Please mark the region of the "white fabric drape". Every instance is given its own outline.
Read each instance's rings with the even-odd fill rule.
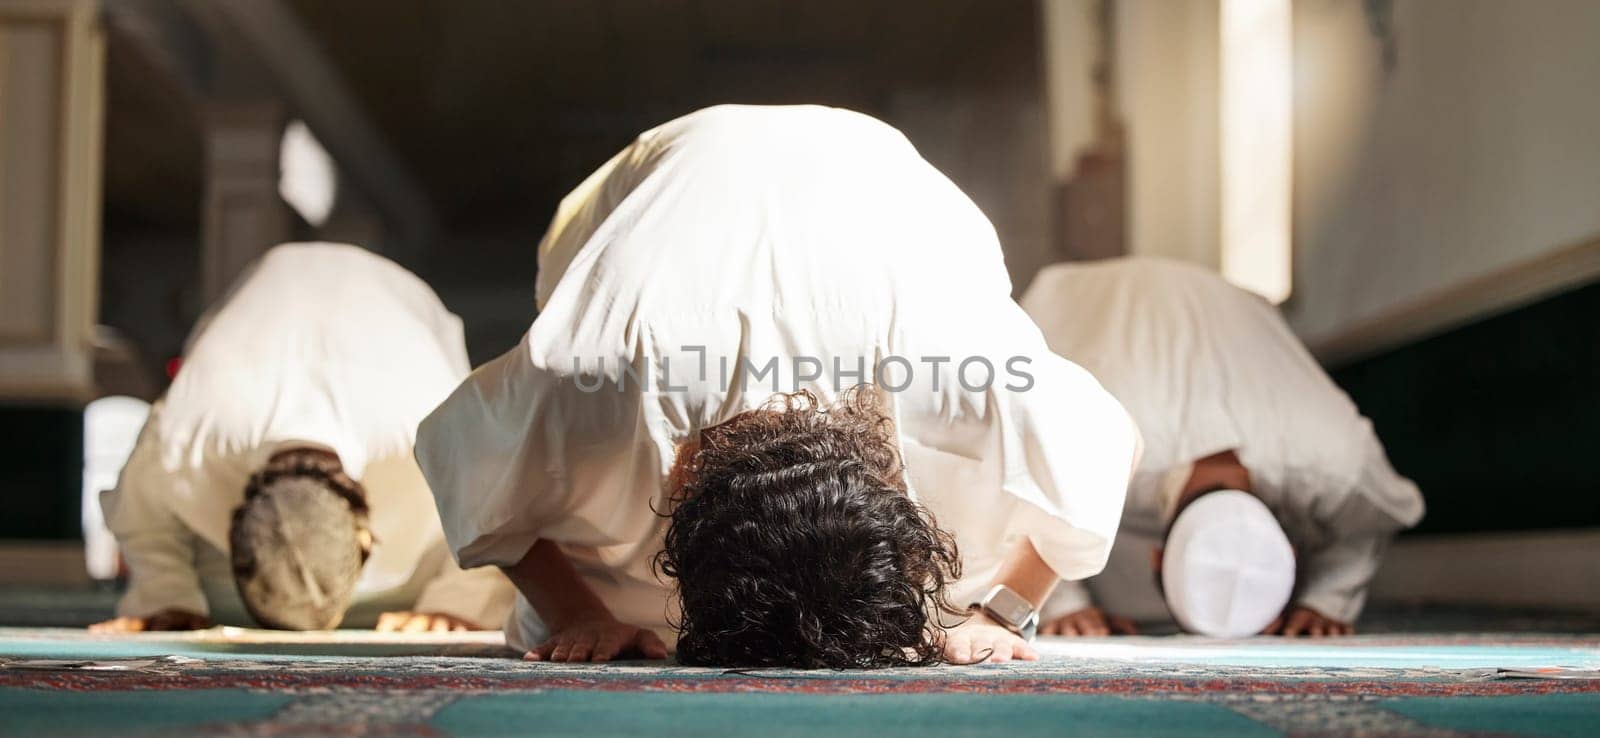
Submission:
[[[187,344],[181,370],[151,414],[115,490],[102,498],[107,522],[118,538],[131,573],[131,587],[119,606],[121,614],[144,615],[168,607],[208,612],[196,560],[196,542],[226,553],[231,512],[242,500],[245,482],[277,449],[300,445],[319,446],[337,452],[347,472],[367,488],[376,543],[358,586],[358,594],[392,591],[420,576],[426,581],[442,578],[440,593],[417,605],[492,625],[508,611],[508,593],[469,596],[449,582],[482,579],[451,566],[418,573],[419,563],[444,543],[426,484],[410,452],[417,424],[469,371],[461,324],[425,283],[398,265],[353,245],[284,244],[268,251],[198,323]]]
[[[670,641],[670,583],[659,581],[649,566],[664,531],[662,487],[678,444],[699,430],[760,406],[777,390],[809,389],[827,401],[884,368],[889,398],[914,493],[957,538],[968,569],[954,596],[968,597],[988,580],[1011,544],[1028,535],[1058,574],[1077,579],[1099,571],[1112,539],[1138,443],[1130,418],[1087,372],[1050,353],[1038,331],[1014,301],[995,232],[980,210],[891,127],[864,115],[831,108],[721,106],[694,113],[643,134],[564,199],[539,249],[538,317],[518,347],[475,371],[421,426],[417,454],[436,496],[449,541],[464,566],[514,564],[541,537],[561,543],[581,574],[619,618],[655,629]],[[767,367],[773,374],[738,381],[740,366]],[[521,624],[510,634],[536,632],[535,624]],[[984,360],[996,378],[984,384]]]
[[[1296,547],[1301,564],[1296,600],[1336,619],[1353,621],[1364,603],[1365,589],[1389,536],[1418,522],[1424,506],[1416,486],[1393,471],[1369,423],[1308,353],[1273,306],[1198,266],[1160,259],[1131,258],[1048,267],[1039,274],[1021,301],[1055,351],[1093,372],[1133,415],[1146,441],[1145,452],[1129,494],[1122,528],[1150,535],[1164,528],[1173,486],[1162,482],[1195,460],[1235,448],[1259,496],[1274,511]],[[1153,586],[1147,576],[1130,580],[1137,586]]]

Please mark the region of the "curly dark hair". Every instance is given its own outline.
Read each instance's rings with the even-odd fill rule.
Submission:
[[[680,450],[670,485],[670,524],[655,564],[661,573],[675,578],[681,605],[677,657],[685,664],[739,667],[864,668],[942,663],[937,634],[939,612],[958,614],[945,597],[945,585],[961,575],[955,540],[937,526],[931,515],[907,495],[893,426],[870,385],[848,390],[834,406],[825,407],[809,392],[776,395],[763,407],[702,431],[697,441]]]

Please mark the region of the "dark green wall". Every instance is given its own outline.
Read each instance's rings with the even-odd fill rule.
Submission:
[[[0,405],[0,469],[0,499],[4,499],[4,508],[0,515],[0,538],[19,539],[81,538],[80,504],[82,465],[82,411],[70,408]]]
[[[1373,421],[1395,467],[1418,483],[1428,503],[1428,515],[1417,530],[1431,532],[1600,527],[1600,284],[1594,284],[1333,370],[1333,377]]]

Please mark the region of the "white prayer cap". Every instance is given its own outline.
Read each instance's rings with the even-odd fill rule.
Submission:
[[[1202,495],[1183,510],[1168,533],[1164,549],[1161,575],[1168,607],[1179,624],[1189,632],[1216,637],[1239,637],[1257,634],[1282,613],[1289,601],[1295,581],[1295,560],[1292,546],[1271,511],[1255,496],[1236,490],[1222,490]]]

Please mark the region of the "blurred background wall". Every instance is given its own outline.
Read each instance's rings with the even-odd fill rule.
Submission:
[[[1296,5],[1297,124],[1295,296],[1286,309],[1292,322],[1382,430],[1392,458],[1433,494],[1424,532],[1600,526],[1600,473],[1582,462],[1600,431],[1600,290],[1592,285],[1600,268],[1600,148],[1591,141],[1600,124],[1599,4],[1580,1],[1347,3],[1307,0]]]
[[[942,0],[879,3],[724,0],[489,2],[485,0],[0,0],[0,235],[0,484],[13,512],[0,520],[0,538],[69,539],[77,534],[83,402],[109,393],[156,398],[194,320],[249,260],[280,239],[354,240],[417,271],[466,322],[472,359],[482,361],[512,346],[533,316],[534,248],[559,197],[642,130],[703,106],[720,102],[833,104],[868,112],[898,127],[993,219],[1018,293],[1043,264],[1132,253],[1179,258],[1226,270],[1232,247],[1226,229],[1227,46],[1222,28],[1239,8],[1284,7],[1293,149],[1284,314],[1376,424],[1398,468],[1420,482],[1431,506],[1425,534],[1600,528],[1600,472],[1579,461],[1600,432],[1600,286],[1600,86],[1600,5],[1584,0]],[[308,210],[283,181],[325,159],[333,198]]]
[[[1600,127],[1600,97],[1593,82],[1600,73],[1600,4],[1578,0],[1353,3],[1330,0],[1304,0],[1296,4],[1297,127],[1296,240],[1297,292],[1288,312],[1297,330],[1314,343],[1332,344],[1348,331],[1395,314],[1417,300],[1593,242],[1600,234],[1600,146],[1585,144]],[[1594,276],[1579,272],[1558,288]],[[1389,342],[1409,337],[1402,331],[1389,336]],[[1347,354],[1371,349],[1352,345]]]

